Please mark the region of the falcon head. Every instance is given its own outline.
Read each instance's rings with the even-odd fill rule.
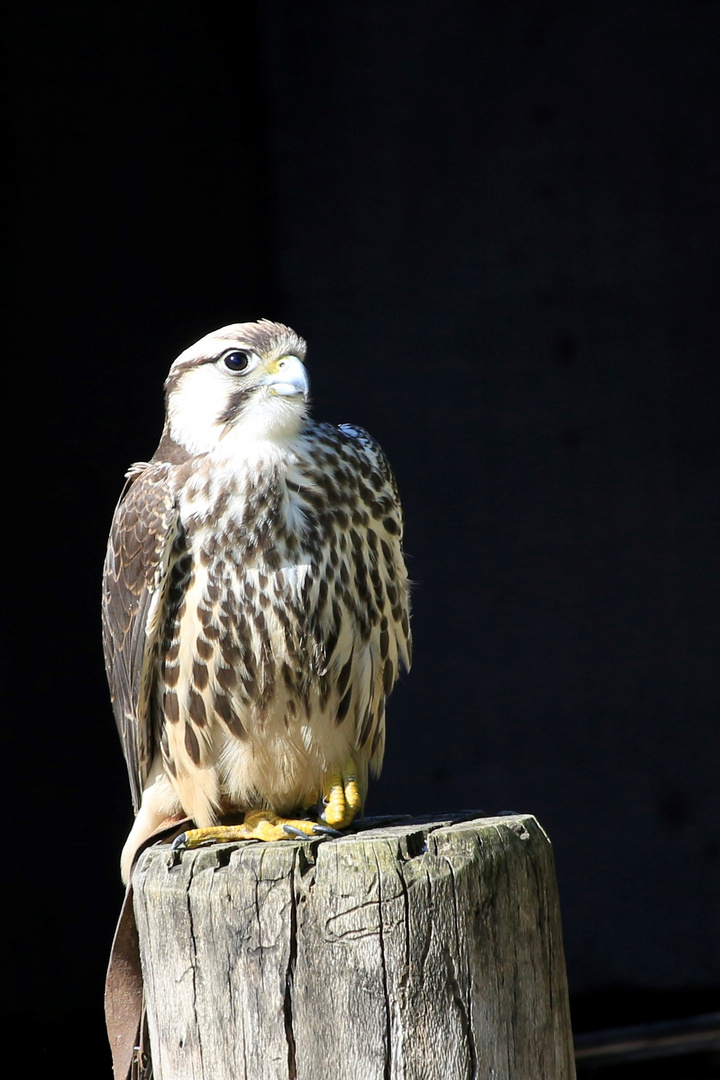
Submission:
[[[307,413],[309,384],[303,361],[306,351],[305,341],[283,324],[262,320],[256,323],[233,324],[208,334],[182,353],[173,363],[166,381],[166,431],[173,440],[192,454],[226,451],[232,455],[236,444],[291,439],[296,435]]]

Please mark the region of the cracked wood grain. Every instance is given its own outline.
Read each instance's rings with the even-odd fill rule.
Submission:
[[[550,842],[529,814],[477,819],[465,814],[366,829],[329,842],[236,843],[172,855],[163,846],[147,850],[134,875],[135,903],[146,992],[153,1063],[157,1080],[313,1080],[330,1075],[336,1080],[571,1080],[574,1074],[560,919]]]

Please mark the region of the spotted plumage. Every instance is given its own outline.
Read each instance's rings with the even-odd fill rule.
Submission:
[[[402,516],[392,472],[380,448],[363,429],[312,422],[308,416],[304,342],[285,326],[265,321],[228,326],[202,339],[175,360],[166,383],[166,424],[153,460],[133,466],[113,521],[104,573],[103,612],[105,655],[113,705],[126,756],[137,819],[122,855],[126,878],[137,845],[169,814],[184,812],[201,827],[213,824],[226,813],[266,808],[283,815],[298,814],[318,801],[328,776],[350,758],[355,763],[361,798],[366,794],[368,770],[379,772],[385,746],[385,703],[401,668],[410,666],[407,578],[402,553]]]

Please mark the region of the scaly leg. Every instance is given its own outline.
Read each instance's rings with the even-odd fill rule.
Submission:
[[[306,819],[288,819],[275,814],[271,810],[258,809],[245,812],[244,822],[239,825],[217,826],[188,830],[177,837],[172,844],[173,849],[195,848],[204,844],[252,839],[266,841],[284,840],[291,838],[330,836],[339,835],[336,829],[317,821]]]
[[[353,820],[361,808],[362,800],[357,779],[357,770],[353,759],[349,759],[341,769],[336,769],[329,773],[324,783],[324,796],[325,808],[321,816],[328,825],[336,829],[346,828]]]
[[[323,787],[323,801],[325,805],[320,821],[302,818],[298,819],[285,818],[265,809],[247,810],[242,825],[228,826],[216,826],[190,830],[177,837],[173,843],[173,849],[194,848],[207,843],[255,839],[265,841],[340,835],[339,831],[349,826],[361,808],[362,800],[357,779],[357,769],[351,758],[342,767],[331,770],[326,776]]]

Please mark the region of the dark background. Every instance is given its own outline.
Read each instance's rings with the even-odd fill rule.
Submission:
[[[712,2],[445,2],[245,3],[224,9],[184,3],[42,5],[29,0],[9,13],[8,47],[13,286],[5,353],[8,637],[4,719],[7,942],[6,1010],[39,1020],[37,1053],[52,1055],[52,1025],[62,1018],[65,1048],[81,1031],[87,1060],[107,1069],[100,1014],[104,968],[121,896],[117,857],[131,820],[130,796],[104,678],[100,641],[99,582],[107,530],[128,464],[152,455],[162,424],[162,382],[173,357],[198,337],[224,323],[267,317],[288,323],[307,338],[316,418],[361,423],[379,439],[394,465],[406,510],[406,545],[414,588],[415,667],[392,695],[384,775],[370,791],[370,813],[466,807],[534,812],[554,840],[573,1004],[578,1028],[707,1010],[720,984],[718,465],[719,4]]]

